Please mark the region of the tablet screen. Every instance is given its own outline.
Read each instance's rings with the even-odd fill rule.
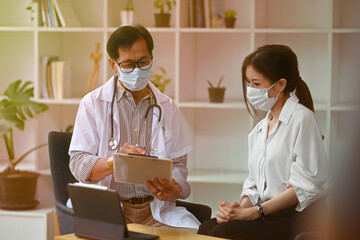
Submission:
[[[166,179],[170,181],[172,177],[172,160],[166,159],[162,159],[155,157],[141,155],[127,154],[117,153],[113,154],[114,160],[114,172],[113,170],[114,181],[140,185],[145,185],[144,181],[153,179],[154,178],[161,178]]]

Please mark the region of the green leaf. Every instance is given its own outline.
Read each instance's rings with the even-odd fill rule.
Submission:
[[[170,0],[166,0],[166,4],[168,8],[169,13],[172,9],[172,4]]]
[[[166,71],[163,67],[159,67],[159,68],[163,74],[164,75],[168,74],[167,73]]]
[[[34,88],[30,86],[33,83],[27,80],[23,85],[21,80],[17,80],[9,85],[4,94],[7,98],[2,100],[0,103],[0,126],[1,134],[8,132],[15,126],[20,130],[23,130],[25,125],[24,121],[29,118],[33,118],[35,115],[45,111],[48,109],[48,106],[45,104],[35,102],[29,99],[34,96]]]

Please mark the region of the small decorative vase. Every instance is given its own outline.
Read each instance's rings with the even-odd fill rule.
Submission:
[[[210,101],[210,102],[215,103],[220,103],[224,102],[224,96],[226,88],[224,87],[220,87],[222,88],[208,88],[209,95]]]
[[[155,26],[158,27],[170,27],[170,20],[171,14],[167,13],[155,13]]]
[[[229,18],[225,17],[224,19],[226,28],[234,28],[236,20],[236,18]]]
[[[120,12],[121,26],[128,25],[133,25],[134,11],[129,11],[123,10],[121,11]]]

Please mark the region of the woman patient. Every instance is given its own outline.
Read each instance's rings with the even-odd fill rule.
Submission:
[[[255,126],[248,138],[248,161],[249,175],[244,183],[239,202],[230,203],[220,200],[216,218],[207,221],[200,226],[198,233],[201,234],[233,239],[253,240],[258,239],[292,239],[301,231],[310,231],[307,220],[313,218],[315,205],[324,194],[323,186],[328,177],[328,166],[321,133],[314,112],[312,97],[307,85],[299,75],[297,56],[289,47],[282,45],[267,45],[261,47],[246,57],[242,67],[242,78],[244,97],[249,113],[258,110],[267,111],[266,117]]]

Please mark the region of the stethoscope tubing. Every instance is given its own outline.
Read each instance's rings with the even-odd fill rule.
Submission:
[[[113,113],[114,115],[113,105],[114,105],[117,88],[117,81],[118,77],[116,74],[114,77],[114,88],[111,105],[111,114],[110,112],[111,118],[111,137],[108,143],[108,146],[109,150],[113,150],[117,149],[118,145],[118,143],[116,139],[114,137],[114,118]],[[160,123],[162,115],[162,111],[161,107],[157,104],[157,100],[155,95],[152,90],[151,87],[148,87],[148,89],[150,93],[153,97],[155,102],[155,104],[150,105],[147,110],[145,114],[145,119],[147,119],[150,109],[158,108],[159,113],[158,120],[158,124]]]

